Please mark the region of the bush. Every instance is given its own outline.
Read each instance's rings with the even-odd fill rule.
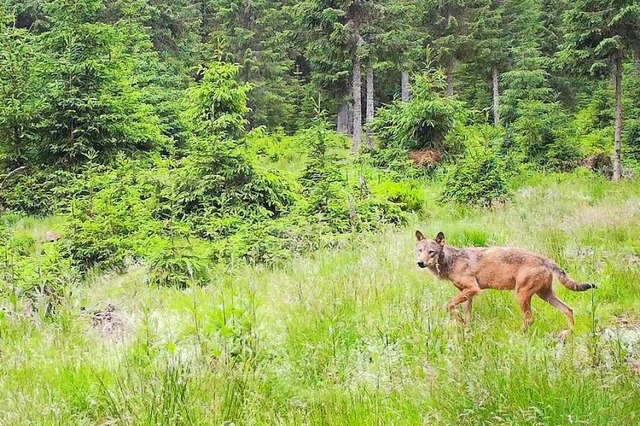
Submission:
[[[49,215],[60,212],[65,207],[65,203],[69,200],[75,175],[67,171],[44,169],[35,170],[28,168],[25,172],[12,176],[0,191],[0,210],[4,208],[12,211],[25,213],[31,215]]]
[[[442,201],[454,201],[460,203],[485,206],[489,206],[495,201],[502,201],[508,198],[507,178],[504,161],[491,146],[497,146],[501,143],[498,134],[488,130],[483,126],[479,128],[466,128],[460,132],[459,137],[463,138],[467,147],[464,157],[449,169],[445,181],[445,189],[441,197]]]
[[[560,104],[537,101],[522,101],[519,107],[519,116],[515,121],[512,128],[515,134],[515,141],[523,155],[526,162],[555,171],[569,171],[578,165],[581,155],[576,139],[576,135],[571,126],[569,118],[561,109]]]
[[[259,166],[257,160],[250,158],[234,141],[222,141],[212,138],[204,140],[193,140],[188,155],[179,161],[172,172],[171,183],[163,191],[163,197],[171,204],[176,216],[186,219],[190,216],[203,216],[210,214],[238,216],[247,219],[260,216],[276,217],[284,213],[294,201],[294,195],[287,179]]]
[[[237,65],[222,62],[215,60],[209,64],[208,68],[204,70],[201,83],[190,88],[187,93],[184,117],[185,126],[190,135],[199,138],[205,138],[210,135],[214,135],[221,139],[228,140],[238,140],[244,135],[247,122],[245,115],[249,112],[247,105],[247,95],[252,85],[238,83],[236,79],[239,69]]]
[[[392,104],[377,110],[375,119],[372,124],[372,129],[380,143],[381,149],[398,148],[403,150],[422,149],[428,149],[436,151],[443,155],[456,155],[462,148],[446,138],[447,134],[458,124],[466,120],[463,103],[452,97],[445,96],[437,91],[442,88],[434,81],[433,72],[421,75],[417,76],[412,87],[413,97],[408,103],[397,101]]]
[[[49,243],[37,246],[35,240],[30,235],[12,235],[11,230],[3,226],[0,244],[0,293],[7,292],[10,300],[17,301],[17,297],[23,297],[29,300],[32,306],[37,309],[44,315],[49,315],[55,313],[57,307],[68,293],[71,285],[76,283],[78,275],[64,254],[59,243]]]
[[[624,153],[628,156],[637,161],[640,161],[640,118],[630,118],[625,121],[624,132],[624,138],[626,142],[624,145]]]
[[[429,149],[444,153],[455,153],[459,147],[447,145],[445,139],[447,134],[461,117],[462,111],[462,103],[452,98],[435,96],[430,99],[414,99],[409,102],[396,102],[386,107],[378,109],[372,127],[375,134],[383,147],[399,146],[407,150],[414,149]]]
[[[160,230],[160,224],[153,213],[157,210],[158,200],[156,196],[157,190],[153,183],[141,169],[148,167],[144,162],[121,158],[116,168],[111,170],[93,169],[87,170],[78,181],[78,195],[71,204],[71,209],[65,231],[64,243],[70,257],[84,270],[99,265],[104,268],[123,269],[127,256],[138,260],[145,255],[147,239]]]
[[[355,181],[349,181],[343,172],[349,172],[352,159],[341,159],[331,147],[335,133],[328,131],[321,125],[313,129],[305,138],[310,150],[309,158],[299,182],[303,185],[302,198],[298,203],[296,213],[305,216],[311,221],[325,225],[329,232],[341,233],[376,229],[385,224],[402,222],[404,220],[403,207],[400,203],[385,197],[384,190],[373,195],[366,181],[365,175],[359,172]],[[338,167],[342,161],[343,167]]]
[[[447,176],[445,190],[442,195],[442,200],[450,200],[462,203],[489,206],[492,202],[506,199],[508,194],[506,180],[501,171],[502,165],[498,158],[485,149],[481,149],[470,153],[461,160],[457,165],[453,166]]]
[[[298,204],[298,213],[310,217],[318,222],[326,224],[336,232],[346,232],[351,228],[348,202],[349,194],[346,178],[342,174],[339,167],[340,159],[335,151],[331,150],[332,133],[325,129],[323,122],[305,134],[303,140],[307,145],[310,152],[300,180],[303,189],[302,193],[303,197]]]
[[[391,147],[380,147],[370,151],[362,151],[358,160],[392,173],[400,180],[406,178],[418,178],[434,171],[436,167],[430,168],[420,167],[412,158],[410,153],[405,147],[393,146]]]
[[[208,252],[203,244],[195,245],[191,244],[188,239],[183,241],[177,242],[173,239],[169,240],[163,240],[150,251],[147,256],[147,260],[149,267],[149,282],[154,285],[173,287],[182,289],[187,287],[191,284],[202,285],[207,284],[210,278],[210,264]]]
[[[233,216],[252,221],[260,220],[266,217],[279,217],[293,204],[294,195],[287,180],[260,166],[260,160],[246,148],[245,133],[247,106],[247,94],[251,86],[240,84],[235,80],[239,68],[235,65],[214,61],[205,72],[201,84],[190,89],[188,93],[188,107],[184,115],[185,127],[188,131],[187,155],[179,160],[171,174],[171,180],[162,192],[163,204],[170,204],[172,217],[188,220],[198,229],[208,216]]]
[[[410,181],[397,182],[386,180],[378,184],[372,186],[372,192],[376,197],[390,201],[397,204],[402,211],[419,211],[422,209],[426,199],[424,191],[416,182]]]

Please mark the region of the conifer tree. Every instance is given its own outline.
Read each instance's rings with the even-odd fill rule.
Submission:
[[[622,174],[621,160],[622,148],[623,115],[622,106],[622,87],[623,61],[632,54],[640,42],[640,4],[634,0],[575,0],[564,16],[564,21],[567,31],[562,57],[565,61],[573,66],[582,66],[595,76],[605,74],[611,67],[614,81],[615,105],[614,153],[613,157],[613,180],[619,180]]]
[[[55,163],[68,167],[86,161],[88,154],[104,161],[119,151],[152,150],[167,142],[162,137],[159,121],[151,106],[145,102],[136,84],[135,67],[135,55],[128,43],[135,38],[132,33],[140,31],[138,27],[124,22],[118,27],[100,21],[106,5],[102,0],[85,0],[79,1],[61,0],[46,3],[44,9],[53,22],[52,27],[39,36],[47,55],[40,68],[41,77],[45,82],[41,113],[42,119],[38,126],[39,139],[38,162],[49,164]]]
[[[0,168],[13,168],[26,163],[35,155],[34,139],[36,131],[35,127],[39,120],[38,115],[38,104],[39,94],[42,89],[42,80],[37,78],[37,69],[41,53],[34,35],[21,28],[17,28],[14,17],[9,14],[0,14],[0,45],[2,49],[0,53]]]
[[[457,65],[471,56],[473,49],[473,40],[475,15],[479,13],[481,4],[477,1],[451,0],[443,0],[435,2],[426,2],[431,11],[427,14],[433,38],[430,44],[433,46],[440,64],[444,68],[447,81],[446,93],[451,97],[454,93],[454,71]]]

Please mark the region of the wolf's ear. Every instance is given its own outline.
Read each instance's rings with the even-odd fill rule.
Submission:
[[[420,241],[425,239],[424,235],[418,230],[416,230],[415,235],[417,239],[417,241]]]
[[[443,232],[439,232],[436,237],[435,241],[441,246],[444,246],[445,238],[445,236]]]

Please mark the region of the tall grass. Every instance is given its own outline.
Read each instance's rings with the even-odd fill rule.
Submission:
[[[21,300],[15,309],[4,295],[0,315],[0,424],[234,424],[238,425],[489,424],[607,424],[634,425],[640,423],[640,376],[632,371],[631,362],[640,359],[640,188],[633,182],[614,184],[592,177],[579,174],[530,177],[521,184],[512,203],[489,210],[467,209],[427,202],[424,217],[415,217],[412,227],[357,237],[352,245],[337,251],[322,251],[275,269],[261,267],[232,269],[208,286],[179,290],[145,285],[145,269],[139,266],[122,275],[95,277],[86,285],[74,287],[54,316],[24,315]],[[594,293],[573,293],[558,285],[557,294],[575,309],[577,326],[567,338],[559,338],[566,324],[562,314],[541,300],[533,300],[534,326],[525,334],[519,309],[510,292],[486,291],[475,300],[472,326],[468,329],[445,314],[444,304],[457,292],[454,287],[414,267],[412,230],[417,227],[429,235],[443,231],[452,245],[514,245],[549,255],[578,280],[599,282],[600,286]],[[110,304],[116,305],[117,324],[106,330],[94,325],[89,313]],[[42,228],[38,223],[26,223],[18,232]]]

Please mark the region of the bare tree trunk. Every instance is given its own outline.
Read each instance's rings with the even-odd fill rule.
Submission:
[[[493,114],[494,112],[493,121],[495,126],[499,125],[500,121],[500,117],[499,106],[500,102],[499,81],[499,72],[497,64],[493,64],[492,67],[493,92]]]
[[[454,92],[454,82],[453,73],[454,65],[452,64],[446,67],[446,76],[447,82],[446,95],[449,96],[453,96]]]
[[[347,133],[351,138],[353,135],[354,130],[353,127],[353,122],[354,124],[353,117],[353,111],[354,113],[353,104],[349,102],[348,107],[348,112],[347,110],[348,118],[348,126]],[[350,93],[352,97],[352,90],[350,90]]]
[[[347,103],[341,103],[339,106],[337,116],[337,124],[336,129],[338,133],[349,134],[349,108]]]
[[[352,137],[353,135],[353,82],[350,82],[347,89],[348,93],[348,97],[349,101],[347,103],[347,130],[346,134]]]
[[[361,88],[362,84],[361,79],[361,67],[359,54],[361,49],[360,48],[362,44],[362,39],[358,32],[358,28],[356,25],[356,32],[357,42],[355,51],[353,57],[353,96],[354,100],[353,111],[353,136],[352,151],[354,154],[358,152],[362,139],[362,109]]]
[[[408,71],[402,71],[401,76],[401,98],[403,102],[408,102],[409,100],[409,89],[410,91],[409,75]]]
[[[621,157],[622,135],[622,125],[623,127],[622,118],[622,55],[619,51],[615,57],[615,68],[614,72],[615,78],[615,121],[614,144],[613,173],[613,180],[616,181],[621,178]]]
[[[373,68],[370,63],[367,70],[366,83],[367,88],[366,99],[366,142],[368,148],[373,148],[374,144],[370,127],[374,117],[374,77]]]

